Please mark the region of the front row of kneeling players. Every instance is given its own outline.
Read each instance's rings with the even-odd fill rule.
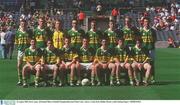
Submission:
[[[47,41],[47,47],[42,50],[36,47],[36,41],[32,38],[30,42],[30,47],[25,50],[24,59],[26,63],[23,68],[22,74],[23,78],[23,87],[27,87],[28,85],[27,81],[32,73],[35,74],[35,87],[39,87],[40,78],[47,86],[48,82],[48,73],[52,73],[52,86],[61,86],[65,85],[67,79],[67,73],[70,72],[69,83],[70,86],[78,85],[77,86],[81,85],[82,70],[87,69],[85,70],[90,70],[91,74],[91,86],[98,85],[102,85],[103,81],[101,73],[104,71],[110,71],[110,86],[116,85],[121,85],[120,76],[120,72],[123,70],[127,70],[129,78],[130,85],[137,85],[138,87],[140,81],[137,76],[137,72],[144,70],[145,72],[145,76],[143,80],[144,85],[148,85],[148,81],[150,77],[151,71],[150,59],[145,51],[141,46],[141,41],[137,39],[135,47],[128,48],[123,45],[123,39],[119,38],[118,41],[118,45],[113,49],[108,49],[108,41],[106,38],[102,38],[101,42],[101,46],[96,51],[88,46],[89,42],[89,38],[83,38],[82,42],[83,44],[79,50],[74,49],[70,44],[70,40],[67,36],[64,40],[64,45],[62,49],[63,50],[59,50],[54,47],[52,41],[50,40]],[[76,81],[74,80],[76,76]]]

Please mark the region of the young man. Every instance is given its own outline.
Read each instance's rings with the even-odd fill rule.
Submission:
[[[96,28],[96,21],[94,20],[92,21],[91,22],[91,28],[87,33],[88,38],[89,36],[89,46],[95,50],[100,47],[100,45],[99,40],[100,42],[99,38],[99,34]]]
[[[35,74],[36,78],[35,79],[35,87],[38,87],[39,85],[39,80],[41,72],[42,72],[41,67],[40,60],[42,56],[42,51],[40,49],[36,48],[36,41],[33,39],[31,39],[30,43],[30,47],[25,50],[24,58],[26,63],[23,68],[22,72],[23,80],[23,87],[27,87],[28,86],[27,81],[28,77],[30,77],[30,73],[31,73]]]
[[[118,38],[118,44],[115,48],[114,53],[115,51],[114,59],[115,57],[116,71],[116,79],[117,85],[120,85],[120,75],[119,75],[122,70],[127,70],[128,72],[129,79],[130,81],[130,85],[133,85],[133,78],[131,64],[132,63],[130,57],[131,59],[130,54],[129,50],[125,47],[127,46],[124,46],[124,42],[122,41],[125,41],[121,38]]]
[[[64,33],[62,29],[62,22],[60,20],[56,20],[55,23],[55,28],[52,39],[53,41],[54,47],[58,49],[62,49],[63,45],[63,41]]]
[[[95,76],[94,72],[95,71],[91,69],[94,69],[94,64],[92,63],[94,60],[95,53],[94,49],[89,46],[89,38],[85,37],[84,37],[82,41],[83,44],[82,45],[79,51],[79,55],[80,61],[81,70],[86,70],[86,72],[89,72],[87,70],[91,70],[92,71],[91,74],[92,79],[91,77],[91,82],[93,86],[95,85],[94,82],[94,76],[95,78],[94,74]]]
[[[42,64],[45,75],[47,75],[48,70],[49,71],[52,71],[53,77],[53,86],[56,86],[58,73],[63,73],[61,72],[64,71],[65,67],[65,65],[62,61],[63,57],[59,55],[61,54],[59,50],[55,48],[54,48],[53,44],[51,40],[48,40],[47,42],[47,46],[44,50],[43,53],[43,57]],[[63,85],[62,80],[62,78],[60,77],[59,87],[60,86],[62,86]],[[61,76],[63,75],[59,74],[59,76]],[[47,80],[44,81],[47,82]]]
[[[112,58],[113,54],[112,54],[113,52],[108,48],[107,43],[108,40],[106,38],[102,38],[101,43],[101,47],[97,49],[96,54],[96,58],[94,62],[95,64],[95,68],[91,71],[94,72],[97,77],[97,82],[98,82],[97,84],[98,86],[102,84],[102,78],[105,78],[100,76],[103,74],[101,73],[105,72],[103,73],[109,73],[108,70],[109,68],[111,72],[110,75],[111,75],[110,85],[114,85],[113,82],[114,77],[115,73],[116,66],[115,65],[113,62]],[[108,75],[110,74],[108,74],[106,74]]]
[[[77,22],[77,20],[72,20],[72,28],[68,31],[68,35],[71,37],[71,41],[72,47],[76,47],[74,48],[79,49],[81,46],[81,40],[82,36],[83,32],[82,34],[78,29]]]
[[[150,57],[148,57],[148,53],[146,52],[144,48],[143,49],[140,41],[141,40],[137,40],[136,43],[136,44],[132,49],[134,61],[133,60],[132,67],[134,72],[134,76],[136,83],[137,87],[139,85],[139,81],[137,77],[137,72],[139,71],[137,71],[138,69],[141,73],[143,69],[144,71],[145,69],[145,77],[143,81],[145,86],[149,85],[148,84],[148,81],[151,74],[151,68],[152,68],[150,64]]]
[[[46,47],[46,42],[48,38],[47,33],[45,29],[45,22],[44,24],[45,21],[43,17],[40,17],[38,20],[38,27],[34,29],[34,36],[32,36],[36,39],[37,45],[37,47],[43,49]]]
[[[29,35],[26,30],[27,29],[26,26],[26,22],[25,20],[21,20],[20,23],[19,29],[17,31],[15,37],[15,43],[17,47],[18,51],[17,60],[17,65],[18,77],[18,81],[17,85],[22,85],[22,71],[23,57],[25,49],[29,47],[29,42],[30,40]]]
[[[111,19],[109,22],[109,27],[106,31],[105,29],[105,33],[109,39],[109,46],[108,47],[112,49],[116,46],[116,41],[117,35],[115,31],[114,30],[114,23]]]
[[[154,65],[155,55],[155,49],[156,35],[155,30],[150,27],[150,20],[148,18],[144,18],[143,22],[143,26],[144,27],[140,28],[140,33],[142,41],[142,45],[149,53],[152,60],[151,64]],[[154,83],[155,81],[154,79],[155,73],[154,69],[152,69],[151,82]]]
[[[64,60],[66,64],[66,69],[67,69],[69,70],[70,68],[70,86],[74,86],[75,84],[74,85],[75,79],[75,74],[77,74],[77,81],[76,85],[79,86],[81,82],[80,77],[80,70],[79,72],[80,68],[80,64],[78,58],[77,50],[69,44],[71,43],[71,42],[69,37],[65,37],[64,40],[64,45],[62,49],[62,50],[64,54]]]
[[[122,29],[122,33],[124,40],[124,45],[130,47],[131,48],[135,45],[135,41],[137,38],[139,34],[138,35],[138,31],[135,27],[134,28],[131,24],[132,21],[130,17],[125,17],[124,22],[125,20],[125,25]]]

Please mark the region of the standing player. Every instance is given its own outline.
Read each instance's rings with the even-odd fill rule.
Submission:
[[[134,75],[137,87],[139,85],[139,81],[137,77],[137,72],[139,71],[137,71],[138,69],[141,73],[143,69],[144,71],[145,69],[145,77],[143,81],[146,87],[148,85],[148,81],[150,76],[151,71],[150,58],[149,58],[147,53],[144,48],[143,49],[141,43],[138,39],[136,42],[136,45],[132,48],[134,61],[133,60],[132,66],[134,73]]]
[[[60,20],[56,20],[55,23],[55,28],[54,33],[52,38],[53,42],[55,48],[60,49],[62,49],[63,45],[63,41],[64,33],[62,29],[62,25],[60,24],[62,24]]]
[[[144,18],[143,22],[143,26],[144,27],[140,28],[140,33],[142,41],[142,46],[147,50],[148,50],[149,53],[152,60],[151,65],[152,63],[152,69],[154,66],[155,52],[155,48],[156,34],[154,29],[150,28],[150,20],[148,18]],[[151,80],[153,80],[150,82],[155,82],[154,78],[155,72],[153,68],[152,70],[152,74],[151,78],[152,76]]]
[[[119,75],[122,70],[127,70],[128,72],[129,79],[130,81],[130,85],[131,85],[135,84],[133,82],[133,78],[131,64],[132,63],[131,60],[130,53],[128,49],[127,49],[125,45],[124,47],[123,39],[121,38],[118,39],[118,44],[115,48],[115,55],[114,59],[115,57],[116,71],[116,77],[117,85],[120,85],[120,75]]]
[[[77,78],[78,80],[76,84],[76,85],[80,85],[81,82],[80,77],[80,70],[79,72],[80,68],[80,64],[78,58],[77,50],[69,44],[71,43],[69,36],[68,38],[67,35],[64,39],[64,45],[62,49],[62,50],[64,54],[64,60],[66,64],[66,69],[70,69],[70,86],[74,86],[75,76],[75,74],[77,74]]]
[[[134,28],[131,24],[132,21],[130,17],[125,17],[125,21],[124,19],[125,23],[125,25],[122,29],[122,33],[124,40],[124,45],[129,47],[132,48],[135,44],[135,40],[137,39],[138,35],[138,31],[135,27]]]
[[[96,21],[94,20],[92,21],[91,22],[91,28],[87,33],[87,34],[89,38],[89,46],[94,49],[96,50],[96,49],[100,47],[100,45],[99,40],[100,42],[99,38],[99,34],[96,28]]]
[[[116,46],[116,39],[117,35],[115,31],[114,30],[114,23],[111,19],[109,22],[109,27],[106,31],[105,29],[105,33],[109,39],[109,46],[108,47],[112,49]]]
[[[17,60],[17,65],[18,77],[18,81],[17,85],[22,85],[22,71],[23,57],[25,49],[29,47],[29,42],[30,38],[28,32],[27,34],[26,22],[25,20],[21,20],[20,23],[19,29],[17,31],[15,37],[15,43],[17,47],[18,51]]]
[[[48,38],[47,34],[46,36],[47,33],[45,29],[45,22],[44,24],[45,21],[43,17],[40,17],[38,20],[38,28],[37,26],[34,30],[34,36],[32,36],[36,39],[37,45],[37,47],[43,49],[46,47],[46,42]]]
[[[106,38],[102,38],[101,43],[101,47],[97,49],[96,53],[96,57],[95,62],[94,60],[95,66],[94,70],[96,77],[97,75],[97,83],[98,81],[97,85],[101,85],[102,83],[102,78],[105,78],[103,77],[105,76],[101,77],[103,74],[104,73],[108,73],[108,69],[112,70],[111,71],[111,76],[110,85],[113,85],[113,81],[112,81],[115,74],[115,69],[116,69],[115,65],[112,60],[112,58],[111,60],[112,54],[113,52],[109,49],[107,45],[108,43],[107,44],[107,40]]]
[[[80,62],[81,70],[91,70],[91,78],[92,76],[91,81],[93,82],[91,82],[93,86],[95,85],[94,82],[94,76],[95,78],[94,69],[94,64],[92,63],[94,60],[95,53],[94,49],[89,46],[89,39],[86,37],[84,37],[82,41],[83,44],[82,45],[79,51]]]
[[[35,39],[31,39],[30,43],[30,47],[25,50],[24,58],[26,63],[23,68],[22,74],[23,78],[23,87],[27,87],[28,86],[27,81],[28,77],[30,77],[30,73],[32,73],[36,75],[35,80],[35,87],[38,87],[39,85],[39,79],[42,71],[41,68],[40,60],[42,56],[42,51],[40,49],[36,48],[36,43]]]
[[[64,73],[62,72],[61,71],[61,70],[64,71],[65,67],[65,65],[62,61],[62,57],[60,57],[60,50],[59,50],[55,48],[54,48],[53,44],[51,40],[48,40],[47,43],[47,47],[44,49],[43,54],[43,58],[42,62],[43,60],[42,64],[45,75],[47,75],[47,74],[49,70],[52,71],[53,77],[53,86],[56,86],[57,80],[57,76],[59,72],[60,69],[60,72],[61,73]],[[60,86],[64,85],[62,83],[62,78],[60,77],[60,81],[59,86]],[[63,75],[59,74],[59,76],[61,76]],[[47,80],[44,81],[47,82]]]
[[[72,47],[76,47],[74,48],[79,49],[81,47],[81,43],[82,33],[78,30],[77,21],[78,20],[72,20],[72,29],[71,29],[68,31],[68,35],[71,37],[71,41]]]

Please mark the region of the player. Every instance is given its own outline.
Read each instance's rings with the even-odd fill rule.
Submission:
[[[95,80],[94,76],[95,78],[94,74],[95,76],[94,70],[91,69],[94,69],[94,64],[93,64],[95,53],[94,49],[89,46],[89,38],[88,37],[84,37],[82,41],[83,44],[82,45],[79,51],[80,62],[81,70],[86,70],[87,73],[87,70],[91,70],[91,82],[94,87],[95,83],[94,85],[94,78]]]
[[[111,58],[112,57],[112,53],[114,53],[108,48],[107,43],[108,45],[107,41],[109,41],[105,38],[102,38],[101,43],[101,47],[97,49],[96,53],[95,57],[96,55],[95,62],[94,60],[95,66],[94,70],[96,77],[97,75],[97,83],[98,81],[97,85],[99,86],[102,85],[102,78],[101,76],[103,72],[106,73],[108,73],[108,69],[112,70],[111,71],[111,76],[110,85],[115,85],[112,82],[113,78],[115,74],[115,71],[116,67]]]
[[[21,20],[20,23],[19,29],[17,31],[15,37],[15,43],[17,47],[18,52],[17,57],[17,65],[18,77],[18,81],[17,85],[22,85],[22,71],[23,57],[25,49],[29,47],[30,37],[30,36],[27,32],[27,27],[26,27],[27,25],[25,20]]]
[[[23,68],[22,72],[23,82],[23,87],[27,87],[28,85],[27,80],[31,73],[35,74],[35,87],[38,87],[39,85],[39,81],[42,70],[41,69],[41,60],[40,60],[42,56],[42,51],[38,48],[36,48],[36,43],[35,39],[31,39],[30,43],[30,47],[25,50],[24,58],[26,63]]]
[[[80,62],[79,64],[77,49],[76,49],[70,45],[71,41],[69,37],[67,35],[64,39],[64,45],[62,49],[62,50],[64,54],[64,60],[66,64],[66,69],[69,70],[70,68],[70,86],[74,86],[75,84],[74,85],[75,80],[75,76],[77,77],[77,80],[76,85],[79,86],[81,82],[80,73]],[[75,75],[76,73],[78,75]]]
[[[96,26],[96,22],[97,21],[93,20],[91,22],[91,28],[87,33],[87,34],[89,38],[89,46],[95,50],[100,47],[100,42],[99,44],[100,39],[99,36],[100,32],[97,31]]]
[[[124,46],[124,42],[122,41],[125,41],[121,38],[118,38],[118,44],[115,48],[115,54],[114,59],[115,57],[116,71],[116,84],[118,85],[122,84],[120,82],[120,75],[119,75],[122,70],[127,70],[128,72],[129,79],[130,81],[130,85],[134,85],[133,80],[132,69],[131,65],[132,61],[131,59],[130,52],[127,48],[128,47]]]
[[[58,49],[62,49],[63,45],[63,41],[64,33],[62,29],[62,24],[61,26],[62,22],[60,20],[56,20],[55,23],[55,28],[52,39],[53,39],[53,41],[54,47]]]
[[[133,60],[132,67],[134,72],[134,76],[136,83],[137,86],[139,86],[139,82],[140,82],[137,77],[137,72],[138,72],[137,70],[141,71],[141,73],[143,69],[145,72],[145,77],[143,81],[145,86],[147,86],[149,83],[148,82],[150,75],[151,71],[150,58],[144,48],[143,49],[140,41],[141,40],[137,40],[136,43],[136,45],[132,48],[134,61]]]
[[[53,86],[57,86],[57,79],[58,73],[63,73],[60,71],[62,70],[63,72],[65,68],[65,64],[62,61],[63,57],[59,55],[61,54],[60,50],[59,50],[53,46],[53,44],[51,40],[48,40],[47,43],[47,47],[44,49],[43,54],[42,67],[43,65],[44,74],[47,75],[48,71],[52,71],[53,77]],[[62,78],[60,77],[59,87],[60,86],[62,86],[63,85],[62,80]],[[59,74],[59,76],[61,76],[63,75]],[[47,83],[47,80],[44,81]]]

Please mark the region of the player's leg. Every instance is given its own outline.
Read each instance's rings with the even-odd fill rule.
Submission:
[[[116,84],[119,85],[120,85],[120,74],[122,67],[121,69],[120,63],[115,63],[116,67]]]
[[[143,82],[144,82],[146,86],[148,85],[148,81],[150,76],[152,66],[151,68],[151,65],[149,63],[145,63],[143,66],[145,71],[145,77]]]
[[[58,68],[59,67],[55,64],[51,65],[51,68],[50,68],[53,72],[53,86],[56,86],[57,80]]]
[[[95,63],[95,69],[94,67],[95,74],[97,78],[97,85],[101,85],[101,81],[102,83],[101,78],[101,74],[102,68],[103,68],[101,64],[97,63],[96,65]]]
[[[34,69],[36,71],[35,78],[35,87],[38,87],[39,85],[39,81],[41,73],[41,65],[39,64],[35,66]]]
[[[113,86],[114,84],[115,75],[116,69],[116,65],[113,63],[109,63],[108,68],[109,68],[111,72],[110,73],[110,85]]]
[[[75,69],[76,67],[77,80],[76,86],[77,84],[77,86],[81,85],[81,73],[82,69],[80,63],[76,63],[75,67],[76,65]]]
[[[18,77],[18,81],[17,85],[22,85],[22,71],[23,57],[23,52],[19,51],[18,50],[17,63],[17,67]]]
[[[124,66],[126,71],[127,69],[129,78],[130,81],[129,82],[131,83],[129,84],[133,86],[134,85],[133,78],[132,68],[130,63],[128,63],[124,64]]]
[[[76,64],[74,62],[70,67],[70,86],[74,86],[74,82],[73,84],[75,75]]]
[[[91,74],[91,85],[94,86],[95,86],[95,81],[96,73],[95,69],[96,71],[95,64],[93,64],[90,66]]]
[[[58,87],[59,85],[60,87],[64,85],[66,76],[65,75],[65,69],[66,71],[65,66],[64,64],[60,64],[59,69],[59,81],[60,79]]]
[[[28,85],[27,80],[30,75],[30,68],[27,64],[25,65],[24,66],[22,70],[22,75],[23,83],[23,87],[28,87]]]
[[[133,75],[137,86],[139,86],[139,82],[140,84],[138,77],[138,63],[133,63],[131,64],[133,71]]]

